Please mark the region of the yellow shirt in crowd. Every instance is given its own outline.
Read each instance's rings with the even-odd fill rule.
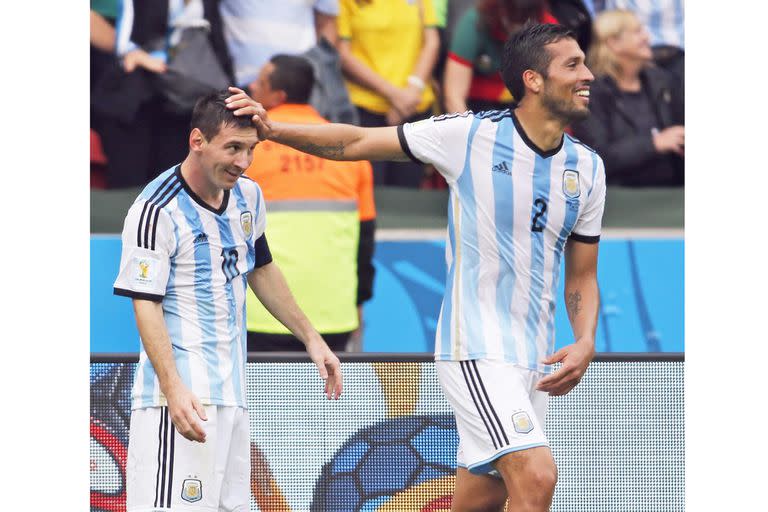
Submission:
[[[407,77],[412,74],[423,44],[423,31],[425,27],[437,27],[437,20],[433,2],[428,0],[340,0],[340,10],[337,20],[340,38],[349,40],[352,54],[386,80],[398,87],[407,87]],[[355,105],[375,113],[384,114],[391,108],[386,99],[370,90],[348,80],[347,85],[351,101]],[[421,113],[430,107],[436,98],[428,81],[417,109]]]

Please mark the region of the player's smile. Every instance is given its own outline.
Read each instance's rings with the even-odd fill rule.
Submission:
[[[575,90],[574,95],[578,97],[580,101],[587,105],[589,104],[590,89],[588,85],[583,86],[579,87]]]

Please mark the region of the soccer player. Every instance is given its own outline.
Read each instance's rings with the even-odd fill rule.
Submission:
[[[142,346],[134,381],[127,467],[127,510],[247,511],[249,506],[249,423],[246,405],[246,355],[245,298],[248,284],[267,309],[302,341],[325,382],[325,393],[329,399],[342,393],[342,379],[339,362],[295,302],[278,267],[273,262],[264,232],[266,223],[264,199],[258,184],[242,175],[251,163],[253,150],[259,139],[249,117],[236,117],[225,105],[227,91],[200,98],[193,112],[188,155],[182,163],[162,173],[145,188],[128,211],[122,235],[122,257],[114,293],[132,298]]]
[[[588,115],[589,87],[593,79],[573,33],[558,24],[529,25],[506,41],[501,72],[507,87],[520,104],[513,110],[444,115],[395,127],[367,129],[345,125],[302,126],[271,122],[262,107],[242,93],[230,97],[230,107],[238,114],[252,114],[261,138],[274,140],[316,155],[338,159],[410,159],[433,164],[449,183],[447,259],[447,283],[436,334],[436,367],[443,391],[454,410],[459,434],[458,465],[453,511],[501,511],[507,499],[513,512],[549,510],[558,474],[543,428],[548,397],[566,394],[581,380],[593,356],[599,299],[596,275],[598,249],[605,194],[605,170],[598,154],[563,132],[567,125]],[[560,262],[565,257],[565,296],[575,342],[554,353],[554,309]],[[560,361],[561,367],[553,374],[551,365]]]

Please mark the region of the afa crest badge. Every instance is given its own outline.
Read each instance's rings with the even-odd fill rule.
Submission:
[[[194,503],[200,501],[202,498],[202,484],[200,480],[194,479],[185,479],[182,485],[181,498],[186,501]]]
[[[513,415],[512,418],[514,429],[517,433],[526,434],[532,431],[534,427],[532,422],[529,416],[526,412],[522,411],[523,412],[518,412]]]
[[[253,217],[251,212],[242,212],[240,217],[240,221],[243,232],[246,238],[250,238],[253,232]]]
[[[563,174],[563,191],[567,198],[576,198],[580,196],[580,184],[579,175],[578,171],[572,170],[565,170]]]

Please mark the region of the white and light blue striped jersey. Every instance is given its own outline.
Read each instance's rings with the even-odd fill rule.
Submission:
[[[263,195],[256,183],[243,176],[231,191],[226,191],[220,209],[214,209],[202,201],[190,188],[181,175],[179,165],[161,174],[144,189],[130,208],[124,223],[120,269],[113,291],[119,295],[162,302],[164,317],[171,342],[176,366],[183,382],[205,405],[246,406],[246,300],[247,274],[254,268],[257,256],[253,244],[265,233],[266,213]],[[132,409],[166,405],[156,374],[142,344],[132,392]]]
[[[605,194],[605,173],[601,158],[592,150],[566,134],[559,148],[546,152],[541,151],[526,136],[511,110],[439,116],[398,127],[398,133],[403,151],[415,160],[433,164],[449,184],[448,228],[446,248],[447,282],[436,333],[435,356],[437,360],[489,359],[506,361],[537,371],[551,371],[540,362],[554,351],[554,313],[561,257],[567,238],[595,244],[599,239]]]

